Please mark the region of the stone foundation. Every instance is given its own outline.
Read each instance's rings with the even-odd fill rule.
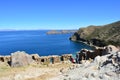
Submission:
[[[83,49],[76,54],[78,62],[82,60],[86,60],[93,59],[97,56],[102,56],[110,53],[114,53],[119,51],[120,50],[116,47],[112,45],[108,45],[110,46],[102,47],[96,47],[96,49],[92,50]]]
[[[21,63],[21,65],[23,60],[23,63],[26,63],[27,58],[29,61],[29,57],[26,57],[26,55],[30,56],[31,59],[38,64],[41,64],[46,65],[52,63],[52,64],[59,63],[63,61],[69,61],[72,56],[72,54],[65,54],[61,56],[56,55],[48,56],[40,56],[37,54],[32,54],[30,55],[22,51],[18,51],[14,53],[13,53],[9,56],[0,56],[0,62],[5,62],[9,63],[10,66],[12,66],[13,62],[13,60],[15,61],[15,60],[19,61],[15,63],[18,64],[16,63]],[[14,59],[13,58],[13,54],[16,54],[16,56],[14,56]],[[21,54],[24,53],[24,56]],[[20,58],[19,60],[17,59]]]
[[[0,56],[0,62],[7,62],[11,61],[11,56]]]
[[[65,54],[61,56],[61,61],[66,61],[70,60],[70,59],[72,56],[72,54]]]
[[[61,56],[53,56],[52,55],[51,60],[53,64],[58,63],[60,63],[61,62],[60,57]]]
[[[44,56],[39,58],[40,64],[49,64],[50,62],[50,57],[48,56]]]

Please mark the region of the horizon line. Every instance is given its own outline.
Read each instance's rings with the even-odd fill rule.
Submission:
[[[79,30],[77,29],[0,29],[0,31],[22,31],[35,30]]]

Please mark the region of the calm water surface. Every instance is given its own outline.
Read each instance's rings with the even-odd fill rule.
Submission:
[[[82,43],[78,43],[70,41],[69,38],[72,34],[62,34],[48,35],[46,34],[47,30],[38,30],[34,31],[0,31],[0,55],[9,55],[13,52],[20,51],[24,51],[30,54],[37,53],[42,56],[53,55],[59,55],[63,54],[70,53],[74,54],[81,49],[84,48],[90,49],[90,47]]]

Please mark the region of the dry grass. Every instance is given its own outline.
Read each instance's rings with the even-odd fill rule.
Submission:
[[[0,79],[3,77],[12,76],[13,79],[15,76],[15,75],[20,74],[21,76],[28,75],[31,77],[26,79],[27,80],[45,80],[56,76],[60,73],[60,69],[65,68],[69,68],[69,67],[74,65],[70,63],[59,63],[46,65],[36,64],[32,64],[28,66],[22,67],[11,68],[7,63],[2,63],[2,66],[0,63]],[[38,76],[33,75],[35,74]],[[32,76],[33,77],[30,76],[31,74]]]
[[[45,73],[47,74],[44,74],[35,78],[25,79],[28,80],[45,80],[55,76],[55,75],[49,73]]]
[[[9,75],[18,73],[22,71],[25,71],[28,66],[24,67],[11,68],[7,63],[1,63],[0,66],[0,77],[7,76]]]

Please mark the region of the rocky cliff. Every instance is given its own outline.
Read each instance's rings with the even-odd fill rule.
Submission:
[[[89,26],[85,28],[81,28],[70,37],[70,40],[75,41],[80,41],[85,42],[90,45],[101,46],[99,47],[105,46],[109,44],[115,45],[119,46],[120,44],[120,21],[119,21],[109,24],[101,26],[92,26],[94,25],[90,26]]]

